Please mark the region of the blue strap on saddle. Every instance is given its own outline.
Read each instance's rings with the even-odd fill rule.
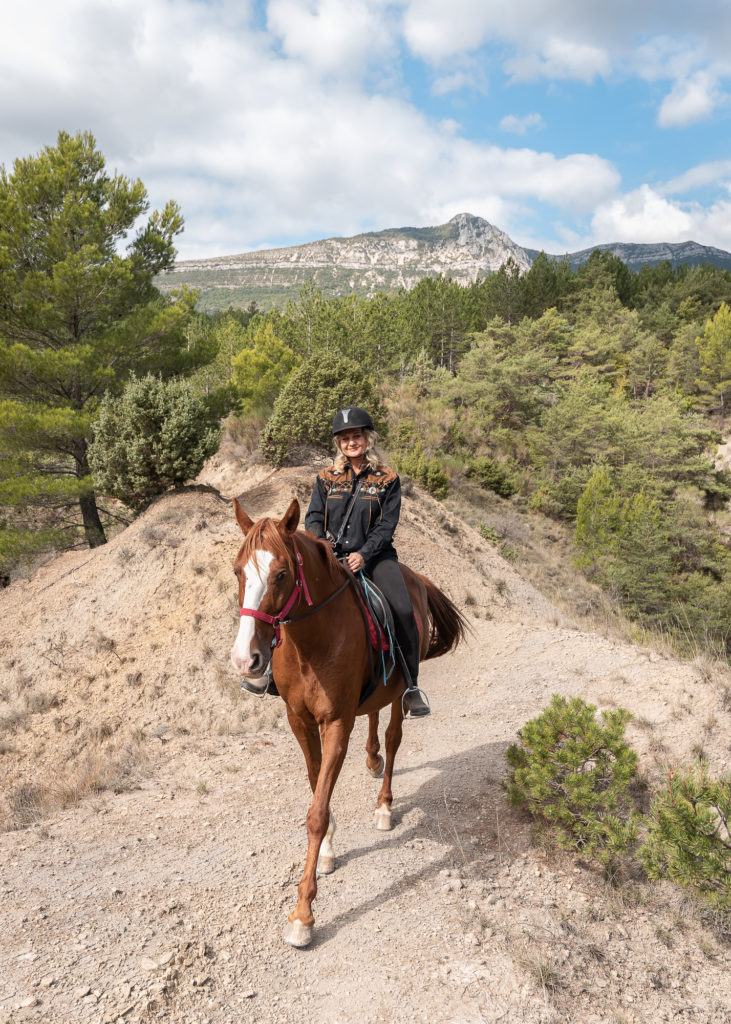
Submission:
[[[359,574],[368,606],[376,626],[382,626],[387,636],[391,664],[387,673],[385,654],[384,650],[380,651],[382,667],[383,682],[386,686],[395,666],[395,645],[390,626],[389,617],[384,607],[383,623],[381,622],[371,596],[372,589],[377,594],[382,604],[386,600],[375,587],[371,587],[364,573],[361,569]]]

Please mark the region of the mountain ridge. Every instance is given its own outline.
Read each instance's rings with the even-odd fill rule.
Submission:
[[[165,293],[184,284],[199,289],[202,309],[213,310],[256,302],[263,310],[287,303],[309,279],[327,299],[353,293],[368,297],[379,291],[409,290],[425,277],[447,276],[465,286],[497,271],[510,258],[525,273],[540,252],[519,246],[503,231],[482,218],[462,212],[440,226],[391,228],[347,237],[333,237],[294,246],[177,262],[173,270],[157,278],[158,287]],[[656,264],[667,258],[673,265],[710,262],[731,270],[731,253],[691,241],[682,243],[607,243],[564,255],[546,254],[554,261],[568,260],[574,268],[585,262],[594,249],[614,252],[634,270],[645,263]]]

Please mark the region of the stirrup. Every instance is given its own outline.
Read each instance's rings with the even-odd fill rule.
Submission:
[[[264,675],[260,677],[261,685],[257,686],[252,678],[245,677],[241,680],[240,689],[248,692],[258,697],[262,698],[267,695],[280,696],[280,695],[272,674],[271,665],[269,665]]]
[[[264,698],[267,694],[269,682],[266,675],[261,680],[262,686],[256,686],[254,680],[247,677],[242,678],[240,685],[240,689],[260,698]]]
[[[411,717],[415,718],[426,717],[431,714],[431,710],[429,700],[425,692],[419,687],[415,685],[406,689],[402,696],[402,712],[405,717]]]

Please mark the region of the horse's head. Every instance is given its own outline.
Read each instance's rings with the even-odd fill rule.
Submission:
[[[237,672],[248,677],[259,678],[265,673],[271,660],[274,626],[265,620],[277,616],[285,606],[295,586],[295,562],[289,537],[296,531],[299,522],[300,508],[297,500],[293,499],[281,520],[265,518],[254,523],[234,498],[234,508],[236,519],[245,538],[234,563],[234,571],[237,577],[239,606],[247,612],[241,616],[238,633],[231,651],[231,662]]]

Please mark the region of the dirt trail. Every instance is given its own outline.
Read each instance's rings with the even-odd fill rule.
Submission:
[[[333,802],[337,871],[319,881],[314,945],[298,952],[280,940],[303,862],[308,790],[301,753],[286,725],[280,700],[241,696],[226,664],[237,620],[230,565],[238,543],[230,508],[208,493],[169,495],[102,550],[66,555],[0,594],[3,748],[0,764],[7,817],[57,779],[60,786],[113,760],[120,777],[119,792],[103,791],[26,828],[0,835],[0,1022],[103,1022],[368,1024],[378,1022],[685,1022],[719,1024],[730,1019],[729,948],[673,886],[608,888],[591,868],[532,846],[530,824],[506,806],[500,790],[506,746],[554,692],[582,695],[601,707],[625,705],[637,716],[631,732],[647,773],[702,746],[713,771],[728,770],[730,717],[723,704],[722,681],[694,666],[574,629],[487,544],[430,498],[418,493],[406,501],[397,545],[404,560],[428,574],[467,610],[475,635],[458,653],[425,666],[423,680],[435,711],[428,721],[408,722],[394,777],[394,830],[379,834],[371,825],[378,785],[364,770],[365,723],[359,720]],[[294,492],[305,498],[312,473],[289,470],[247,480],[246,509],[254,516],[281,513]]]

